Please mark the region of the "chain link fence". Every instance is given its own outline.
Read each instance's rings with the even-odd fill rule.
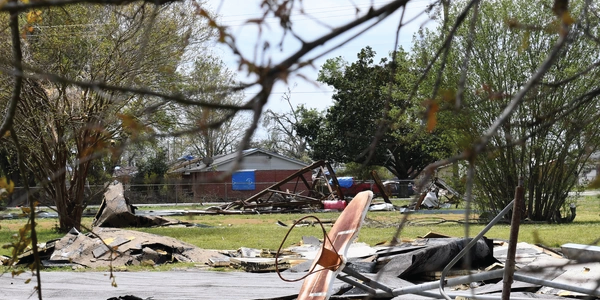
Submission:
[[[232,189],[232,183],[223,182],[225,183],[210,183],[193,185],[188,183],[141,184],[124,184],[124,196],[128,198],[131,204],[137,205],[150,204],[168,204],[191,203],[222,202],[229,202],[242,199],[245,199],[274,184],[276,182],[255,182],[255,188],[252,190],[238,191]],[[84,205],[100,205],[103,199],[105,190],[103,185],[87,185],[83,201]],[[26,204],[25,190],[21,187],[15,187],[14,192],[6,198],[2,206],[21,206]],[[41,187],[31,187],[32,199],[41,203],[41,205],[54,205],[54,201]]]
[[[233,190],[231,182],[213,183],[206,183],[196,184],[172,182],[171,183],[153,184],[124,184],[124,196],[128,198],[131,204],[137,205],[150,204],[173,204],[188,203],[229,202],[247,198],[267,188],[276,182],[255,182],[253,190]],[[393,197],[398,197],[403,198],[410,197],[414,193],[412,181],[396,180],[391,183],[386,185],[387,192]],[[103,185],[87,185],[83,201],[84,205],[100,205],[103,199],[105,190]],[[23,187],[16,187],[14,193],[9,196],[5,201],[4,206],[17,206],[26,204],[25,193]],[[54,205],[54,199],[48,196],[44,190],[39,187],[31,187],[32,198],[44,205]],[[294,184],[283,186],[284,190],[288,189],[293,193],[299,193],[303,191],[296,191]],[[326,188],[322,192],[327,193]]]

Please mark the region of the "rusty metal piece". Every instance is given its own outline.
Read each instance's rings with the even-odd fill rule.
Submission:
[[[515,269],[515,264],[516,248],[518,241],[518,236],[521,218],[522,209],[524,201],[524,194],[523,179],[519,178],[519,186],[516,187],[515,194],[515,200],[513,205],[510,235],[507,257],[505,264],[503,284],[502,300],[509,300],[510,298],[511,288],[513,281]]]
[[[341,266],[342,262],[341,256],[337,253],[330,249],[323,247],[321,254],[317,262],[317,264],[325,268],[330,270],[335,271]]]
[[[373,169],[370,173],[376,185],[381,193],[382,198],[383,198],[386,203],[392,204],[392,203],[389,199],[389,197],[387,193],[387,191],[383,185],[376,171],[374,170]]]

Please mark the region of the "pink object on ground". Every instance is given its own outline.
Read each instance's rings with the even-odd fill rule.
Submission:
[[[340,200],[326,200],[321,202],[323,203],[325,209],[333,209],[344,210],[346,206],[346,201]]]

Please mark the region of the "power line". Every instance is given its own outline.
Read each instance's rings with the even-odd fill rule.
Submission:
[[[249,24],[246,21],[253,18],[246,18],[248,19],[230,20],[221,20],[221,25],[229,27],[237,27],[247,25]],[[292,23],[304,21],[313,21],[318,18],[314,18],[310,17],[318,13],[307,14],[309,13],[305,13],[303,14],[293,15],[291,21]],[[272,24],[279,23],[279,18],[272,16],[270,17],[265,17],[263,20],[263,24]],[[345,14],[328,15],[327,18],[329,20],[333,18],[337,18],[353,16],[357,16],[357,13],[343,13]],[[428,7],[428,5],[421,6],[413,7],[412,8],[416,9]],[[319,12],[319,14],[330,13],[328,10],[323,12]],[[240,23],[234,24],[237,22],[242,22]]]
[[[380,4],[386,4],[390,1],[384,1],[380,2],[375,2],[367,4],[352,5],[332,6],[323,7],[317,8],[313,8],[302,11],[307,14],[310,11],[326,11],[331,8],[332,9],[337,9],[332,11],[342,10],[346,10],[356,8],[367,8],[374,7]],[[226,18],[233,17],[241,17],[252,16],[261,17],[263,13],[252,13],[248,14],[244,14],[232,15],[225,16]],[[432,2],[429,0],[412,0],[407,4],[424,2]],[[241,18],[241,20],[245,20],[247,18]],[[296,11],[300,12],[299,10]]]

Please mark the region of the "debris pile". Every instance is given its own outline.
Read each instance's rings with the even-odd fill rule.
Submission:
[[[191,214],[256,214],[257,212],[264,213],[281,213],[306,212],[324,208],[323,201],[345,201],[344,196],[333,170],[329,163],[325,161],[318,161],[295,172],[286,178],[274,184],[252,196],[246,199],[236,201],[218,206],[211,207],[205,210],[189,212]],[[295,187],[292,191],[283,187],[291,185]]]
[[[340,280],[355,272],[360,274],[371,280],[379,282],[396,289],[409,288],[437,294],[437,286],[444,268],[464,247],[471,240],[463,238],[419,238],[393,245],[370,247],[361,243],[353,243],[349,249],[347,257],[348,261],[342,275],[338,276]],[[600,299],[600,261],[589,261],[589,257],[598,254],[593,246],[565,244],[560,252],[527,243],[518,243],[517,248],[515,281],[512,285],[511,299],[535,299],[539,298],[552,299]],[[448,280],[459,279],[466,283],[448,285],[444,290],[453,297],[468,297],[473,294],[481,296],[491,296],[499,299],[503,288],[502,273],[495,278],[469,281],[466,277],[493,272],[502,272],[506,261],[508,243],[498,240],[482,239],[470,251],[470,266],[466,268],[461,260],[446,275]],[[308,272],[320,246],[313,243],[285,249],[293,254],[283,255],[282,261],[293,256],[296,262],[302,261],[298,257],[305,259],[304,263],[292,264],[282,275],[287,278],[297,276],[286,273],[303,273]],[[350,284],[336,286],[330,299],[360,299],[371,296],[368,291]],[[432,299],[428,296],[409,293],[393,297],[378,296],[377,299]],[[572,248],[585,248],[585,254],[578,254],[578,258],[583,258],[584,263],[573,258],[566,257],[561,253],[574,252]],[[536,283],[517,281],[521,278],[535,278],[540,280]],[[584,298],[591,295],[597,298]]]
[[[83,234],[73,229],[61,239],[49,242],[43,245],[38,246],[43,267],[70,266],[74,268],[83,267],[95,268],[100,267],[114,267],[132,265],[156,265],[173,262],[195,262],[205,264],[210,259],[224,256],[216,251],[202,249],[190,244],[185,243],[173,238],[142,232],[113,228],[96,228],[93,233]],[[19,257],[17,264],[27,264],[33,262],[33,253],[29,251]]]

